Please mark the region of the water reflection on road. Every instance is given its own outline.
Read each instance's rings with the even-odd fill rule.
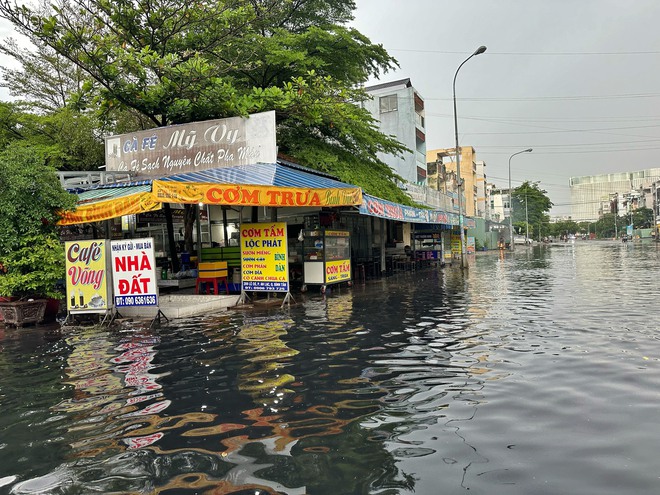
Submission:
[[[236,312],[187,320],[153,331],[126,326],[116,331],[82,329],[48,340],[40,329],[5,331],[0,358],[2,418],[0,490],[15,493],[251,493],[324,494],[475,493],[657,493],[660,489],[656,451],[660,430],[654,423],[660,377],[657,329],[653,314],[659,256],[655,245],[581,242],[478,255],[467,273],[455,268],[424,270],[307,298],[287,311]]]

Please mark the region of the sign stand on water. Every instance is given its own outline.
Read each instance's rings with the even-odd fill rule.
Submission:
[[[247,291],[258,292],[286,292],[282,305],[289,304],[292,298],[289,285],[287,234],[287,224],[282,222],[256,223],[242,224],[240,228],[241,260],[241,295],[238,303],[243,303],[248,300]]]
[[[109,258],[107,254],[108,244],[106,240],[90,240],[86,241],[74,241],[65,243],[66,269],[67,315],[63,325],[67,324],[73,316],[85,314],[100,314],[104,315],[101,323],[104,324],[108,317],[113,317],[114,309],[111,299],[110,277],[107,276],[110,271]]]
[[[153,238],[139,238],[139,239],[111,241],[112,270],[113,274],[114,304],[117,308],[124,307],[147,306],[159,308],[156,317],[152,321],[151,326],[161,322],[161,316],[169,321],[167,317],[160,310],[158,300],[158,289],[156,275],[156,269]]]

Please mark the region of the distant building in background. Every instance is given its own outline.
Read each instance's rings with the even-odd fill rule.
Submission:
[[[621,214],[628,210],[639,207],[639,197],[644,189],[650,189],[652,184],[660,179],[660,167],[633,172],[628,172],[575,177],[568,179],[571,193],[571,219],[576,222],[588,221],[592,222],[597,220],[605,213],[611,212],[616,204],[616,210]]]
[[[463,193],[465,198],[464,207],[464,214],[469,217],[479,216],[478,200],[479,194],[480,181],[483,181],[483,186],[485,189],[485,175],[480,179],[477,172],[476,152],[474,148],[470,146],[463,146],[459,148],[460,150],[460,175],[464,183]],[[456,173],[455,152],[456,148],[450,148],[446,149],[440,149],[430,150],[426,152],[426,159],[427,165],[433,162],[441,164],[449,171]],[[482,210],[485,212],[485,202]],[[483,195],[485,201],[485,191]]]
[[[426,185],[427,178],[426,159],[426,141],[424,100],[413,86],[409,78],[367,87],[364,89],[373,99],[362,104],[379,123],[379,130],[385,134],[393,136],[411,151],[401,156],[379,153],[378,158],[388,165],[399,175],[409,183],[420,185]]]
[[[491,220],[495,222],[503,222],[510,216],[510,196],[508,188],[504,189],[498,188],[493,184],[488,184],[489,196],[489,203],[488,214]]]
[[[486,163],[483,161],[476,161],[476,204],[477,210],[476,217],[483,218],[486,220],[490,220],[489,209],[489,195],[490,191],[487,187],[486,176]]]

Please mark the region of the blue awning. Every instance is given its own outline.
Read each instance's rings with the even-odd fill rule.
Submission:
[[[121,198],[135,194],[151,192],[151,184],[146,185],[139,185],[119,187],[95,188],[84,191],[77,194],[78,200],[78,205]]]
[[[292,167],[279,163],[258,163],[256,164],[202,170],[194,172],[190,172],[164,177],[158,180],[164,181],[227,184],[242,184],[266,186],[319,189],[330,188],[355,188],[358,187],[329,178],[326,174],[315,174],[310,168],[308,172],[299,167]]]
[[[403,205],[375,197],[367,194],[363,194],[363,202],[359,205],[358,210],[360,214],[378,217],[390,220],[396,220],[405,222],[425,224],[458,225],[459,221],[458,215],[440,210],[432,210],[424,209]]]

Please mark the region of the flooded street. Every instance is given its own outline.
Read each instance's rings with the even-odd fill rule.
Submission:
[[[152,332],[124,325],[120,330],[77,329],[58,336],[42,328],[0,329],[0,493],[25,494],[154,493],[166,494],[462,494],[659,494],[660,334],[656,316],[660,254],[655,244],[580,241],[576,243],[519,249],[514,253],[478,253],[467,273],[451,267],[402,274],[326,294],[294,295],[299,303],[287,310],[234,312],[180,321]]]

